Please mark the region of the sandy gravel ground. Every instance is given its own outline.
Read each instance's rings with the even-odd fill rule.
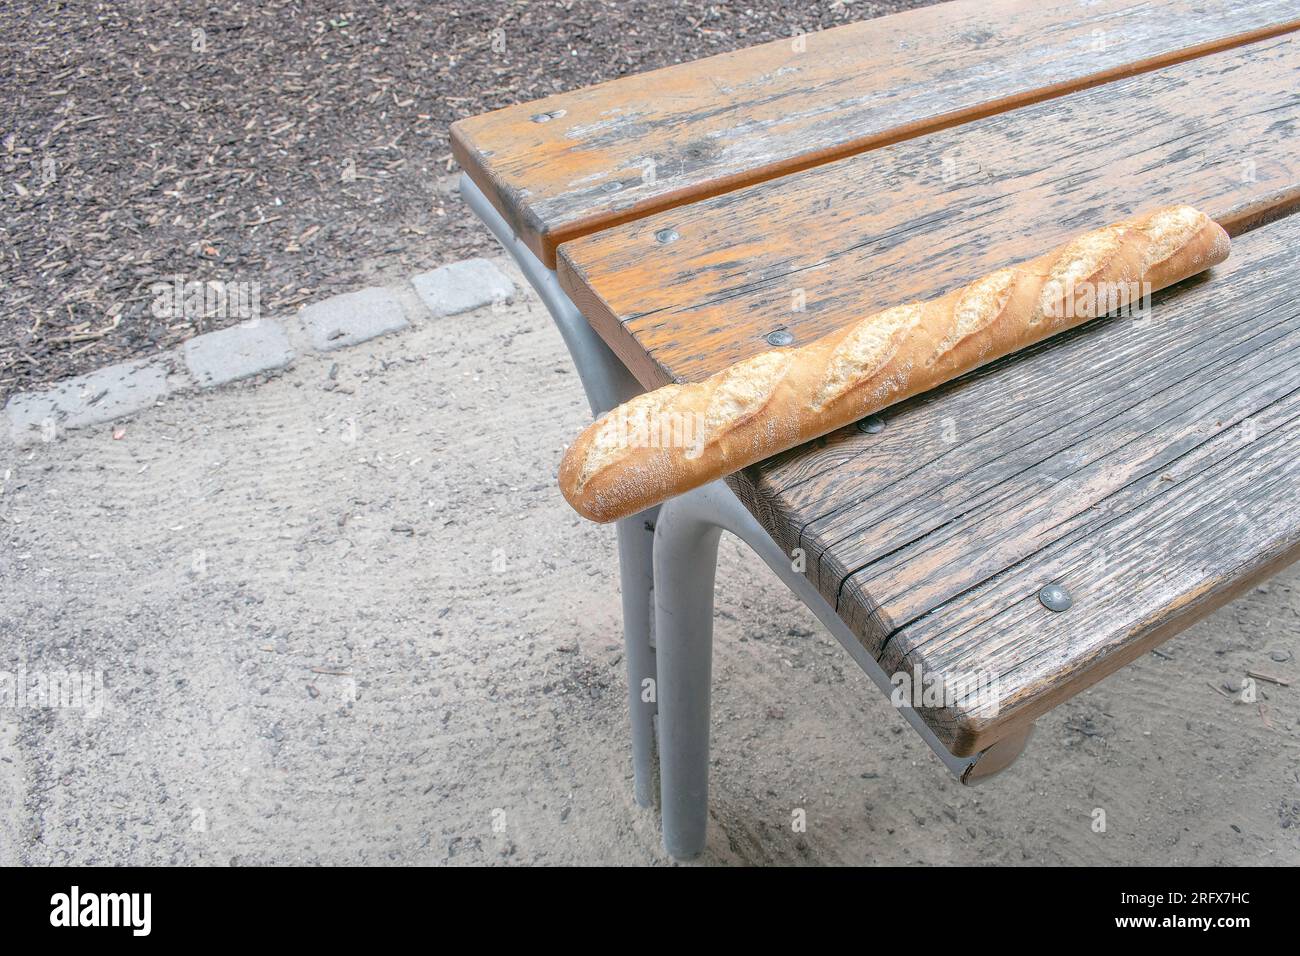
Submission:
[[[151,864],[664,864],[655,815],[632,804],[612,531],[583,523],[564,507],[552,479],[563,444],[588,418],[576,378],[541,305],[530,302],[461,316],[322,359],[306,358],[273,382],[174,399],[128,422],[119,440],[108,425],[17,454],[0,447],[0,670],[102,672],[103,710],[0,707],[0,863]],[[1262,684],[1258,704],[1234,703],[1218,690],[1253,669],[1300,677],[1300,571],[1292,569],[1041,720],[1032,746],[1013,770],[978,790],[954,782],[814,619],[739,542],[724,538],[718,593],[712,823],[705,863],[1300,864],[1300,688]],[[807,833],[791,832],[793,810],[807,811]],[[1106,811],[1106,832],[1093,832],[1094,810]]]

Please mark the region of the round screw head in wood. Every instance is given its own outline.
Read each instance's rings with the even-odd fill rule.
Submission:
[[[857,423],[857,429],[861,432],[867,434],[876,434],[884,430],[885,423],[879,416],[871,415]]]
[[[765,337],[766,341],[773,346],[779,347],[791,345],[794,341],[794,337],[792,333],[785,329],[779,329],[768,333]]]
[[[669,228],[665,228],[655,232],[655,237],[658,242],[664,244],[672,242],[678,239],[679,235],[675,229]]]
[[[1050,584],[1041,589],[1038,596],[1041,603],[1050,610],[1056,612],[1062,612],[1067,610],[1073,605],[1072,597],[1060,584]]]

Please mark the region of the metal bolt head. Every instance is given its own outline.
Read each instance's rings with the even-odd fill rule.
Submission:
[[[677,231],[670,227],[656,231],[655,238],[660,244],[666,244],[675,241],[680,237]]]
[[[787,346],[791,345],[794,341],[794,337],[792,333],[785,329],[779,329],[773,331],[766,335],[766,340],[770,345],[778,347]]]
[[[884,421],[878,416],[872,415],[857,423],[857,429],[861,432],[867,434],[876,434],[882,431],[885,426]]]
[[[1072,597],[1065,588],[1058,584],[1049,584],[1041,589],[1038,596],[1040,601],[1045,607],[1054,612],[1064,612],[1072,606]]]

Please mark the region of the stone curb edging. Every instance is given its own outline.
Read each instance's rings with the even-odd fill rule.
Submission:
[[[280,319],[262,319],[199,335],[161,355],[112,365],[62,381],[47,390],[13,394],[0,414],[0,439],[21,446],[52,440],[59,432],[112,421],[150,407],[168,395],[214,388],[289,367],[300,353],[334,351],[411,327],[416,322],[455,315],[516,297],[516,284],[489,259],[475,258],[456,262],[416,276],[398,286],[367,288],[337,295],[308,305],[294,315]]]

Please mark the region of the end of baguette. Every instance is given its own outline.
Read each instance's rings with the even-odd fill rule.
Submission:
[[[1175,205],[1154,210],[1133,222],[1148,242],[1143,255],[1142,272],[1154,289],[1162,288],[1223,262],[1228,258],[1231,248],[1231,238],[1223,227],[1204,213],[1189,205]]]
[[[600,420],[585,429],[566,451],[562,459],[559,470],[558,481],[562,495],[571,507],[582,517],[598,523],[606,523],[614,519],[597,506],[596,499],[583,493],[581,486],[581,475],[591,443],[594,439]]]

